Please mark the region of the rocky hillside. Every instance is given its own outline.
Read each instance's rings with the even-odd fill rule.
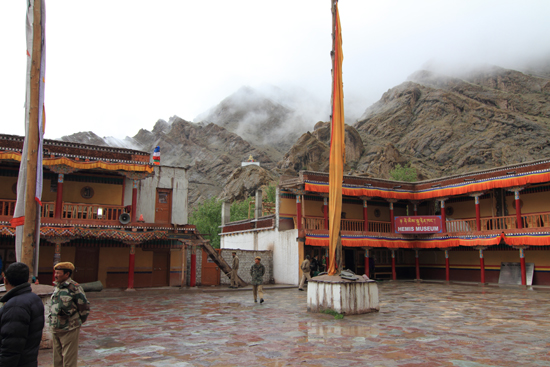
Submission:
[[[276,162],[272,160],[271,155],[262,150],[251,145],[240,137],[224,128],[212,123],[205,124],[201,123],[196,124],[184,120],[178,117],[173,117],[168,122],[160,120],[156,123],[152,131],[142,129],[134,137],[119,141],[117,147],[125,142],[137,146],[140,150],[152,152],[156,146],[160,146],[161,152],[161,164],[170,166],[189,167],[190,183],[189,201],[191,206],[197,203],[214,196],[219,196],[223,188],[232,176],[234,171],[251,155],[260,162],[264,171],[274,169]],[[99,137],[91,132],[87,132],[62,137],[63,141],[84,142],[100,145],[113,146],[107,139]],[[226,193],[228,197],[239,197],[243,195]],[[259,186],[266,183],[264,179],[258,179]]]
[[[366,152],[357,163],[356,172],[387,178],[389,173],[380,165],[380,157],[389,155],[397,162],[410,162],[422,178],[431,178],[537,159],[550,156],[550,79],[538,78],[510,70],[494,67],[468,74],[461,78],[438,75],[428,71],[420,71],[410,76],[410,80],[386,92],[380,100],[368,109],[355,125],[365,144]]]
[[[416,72],[405,82],[389,90],[351,126],[346,126],[346,173],[386,178],[397,163],[409,163],[416,169],[420,180],[537,159],[550,156],[550,77],[546,76],[548,63],[540,63],[546,68],[529,70],[530,74],[496,67],[488,67],[451,76],[424,70]],[[134,137],[119,141],[109,138],[101,138],[90,132],[65,136],[63,140],[114,146],[124,146],[151,152],[156,145],[161,146],[161,164],[190,167],[190,205],[214,196],[240,200],[281,175],[296,175],[302,169],[328,171],[330,135],[330,123],[319,121],[314,126],[313,114],[299,111],[300,103],[290,103],[274,93],[270,97],[249,88],[243,88],[199,117],[202,122],[192,123],[175,116],[168,121],[159,120],[151,131],[141,129]],[[261,167],[239,167],[250,154],[261,163]],[[304,109],[313,108],[304,101]]]

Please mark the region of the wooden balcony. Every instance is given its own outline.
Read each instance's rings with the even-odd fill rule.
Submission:
[[[481,218],[481,231],[490,231],[510,229],[517,229],[517,217],[513,214],[512,216],[496,217],[489,217]],[[550,227],[550,212],[535,213],[525,214],[521,216],[523,228],[537,228]],[[466,219],[447,219],[446,224],[447,233],[468,232],[477,232],[476,218],[468,218]],[[361,219],[341,219],[341,231],[364,232],[364,221]],[[325,230],[324,217],[313,217],[303,216],[302,223],[306,230]],[[391,222],[375,221],[368,220],[368,232],[390,233],[391,229]],[[296,215],[292,215],[294,222],[294,228],[297,228]]]
[[[67,222],[78,221],[79,223],[86,222],[118,222],[119,217],[125,210],[125,206],[94,204],[74,203],[64,202],[61,215],[61,219]],[[10,220],[13,218],[16,200],[10,200],[0,199],[0,218],[4,220]],[[41,216],[42,220],[47,219],[55,220],[55,212],[56,206],[54,202],[42,202],[41,211]]]
[[[488,231],[510,229],[517,229],[517,217],[514,215],[511,216],[497,217],[486,217],[480,219],[481,225],[481,231]],[[541,228],[550,226],[550,213],[546,212],[542,212],[538,213],[525,214],[521,216],[522,224],[522,228]],[[446,226],[447,232],[470,232],[477,231],[476,218],[467,218],[469,219],[449,220],[446,221]]]
[[[349,231],[364,232],[364,221],[356,219],[341,219],[341,231]],[[304,224],[306,229],[315,230],[324,230],[324,218],[316,217],[303,217]],[[368,232],[380,232],[389,233],[391,226],[390,222],[374,221],[368,221]]]
[[[70,203],[64,202],[63,204],[62,219],[79,219],[99,221],[117,221],[119,217],[125,210],[125,206],[120,206],[96,204],[88,204]]]

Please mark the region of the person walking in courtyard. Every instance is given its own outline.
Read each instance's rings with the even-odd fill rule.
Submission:
[[[29,268],[25,263],[15,262],[8,267],[5,273],[5,287],[8,292],[1,298],[0,302],[4,304],[0,311],[0,366],[38,366],[38,355],[44,324],[44,309],[42,301],[39,296],[33,293],[29,282]]]
[[[71,275],[75,268],[73,264],[69,262],[60,262],[54,266],[55,276],[55,288],[51,298],[49,323],[52,331],[53,341],[53,345],[54,367],[77,367],[79,337],[80,327],[87,319],[90,310],[89,303],[82,288],[78,283],[71,279]]]
[[[261,264],[261,257],[257,256],[255,259],[255,264],[251,265],[250,274],[252,279],[251,282],[253,288],[253,292],[254,302],[257,302],[257,296],[259,295],[260,299],[260,303],[264,303],[263,294],[263,277],[265,273],[265,268],[263,264]]]
[[[310,273],[310,256],[306,254],[306,258],[302,263],[300,267],[302,271],[302,277],[300,281],[299,288],[300,291],[304,291],[303,287],[307,278],[308,282],[311,278]]]
[[[235,251],[233,251],[232,254],[233,260],[231,274],[231,281],[230,288],[238,288],[238,278],[239,260],[238,256],[237,256]]]

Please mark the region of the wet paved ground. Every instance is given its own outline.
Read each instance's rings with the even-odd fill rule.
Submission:
[[[138,291],[131,294],[110,292],[91,298],[92,310],[89,320],[82,328],[79,366],[386,366],[448,366],[471,367],[502,366],[550,366],[550,291],[469,285],[399,282],[381,282],[379,286],[381,312],[345,317],[339,321],[326,314],[311,314],[306,311],[306,293],[291,289],[266,289],[265,304],[253,303],[251,291],[204,292],[198,291]],[[39,357],[39,366],[52,366],[51,350],[41,350]]]

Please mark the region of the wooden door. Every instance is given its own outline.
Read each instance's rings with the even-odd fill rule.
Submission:
[[[159,287],[168,286],[169,276],[169,261],[170,259],[169,252],[153,252],[153,262],[152,285],[154,287]]]
[[[202,257],[201,282],[201,285],[220,285],[220,269],[216,263],[209,257],[207,252],[203,248]],[[221,251],[218,249],[215,250],[219,253]]]
[[[93,282],[98,280],[99,249],[100,248],[94,247],[78,247],[77,243],[75,258],[75,269],[74,273],[72,277],[76,282],[80,283],[84,283]]]
[[[155,223],[159,223],[170,224],[171,222],[171,217],[172,197],[171,199],[172,189],[161,189],[157,188],[156,200],[155,217]]]

